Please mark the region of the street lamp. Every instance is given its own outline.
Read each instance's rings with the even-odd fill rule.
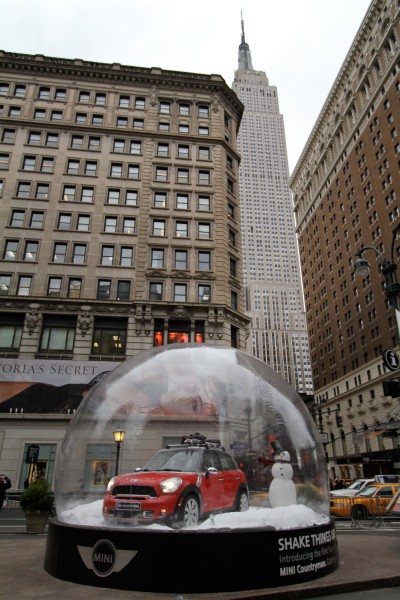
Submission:
[[[117,446],[116,464],[115,467],[115,476],[119,475],[118,474],[119,465],[120,447],[122,442],[123,442],[125,434],[125,431],[122,430],[118,428],[118,429],[113,432],[114,440],[116,442]]]

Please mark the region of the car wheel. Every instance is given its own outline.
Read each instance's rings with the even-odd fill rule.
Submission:
[[[352,514],[353,518],[357,520],[362,519],[367,519],[368,517],[368,512],[366,508],[362,506],[354,506],[352,510]]]
[[[200,509],[199,502],[194,495],[188,495],[184,500],[181,507],[180,512],[179,521],[182,526],[188,527],[197,525],[199,521]]]
[[[249,507],[249,502],[247,493],[243,490],[241,490],[238,497],[236,505],[236,510],[240,512],[248,511]]]

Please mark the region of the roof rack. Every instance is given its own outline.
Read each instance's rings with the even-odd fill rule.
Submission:
[[[216,439],[209,439],[204,435],[198,432],[182,436],[180,445],[167,445],[167,448],[183,446],[181,445],[185,444],[193,446],[198,446],[210,448],[210,447],[219,448],[224,450],[220,440]]]

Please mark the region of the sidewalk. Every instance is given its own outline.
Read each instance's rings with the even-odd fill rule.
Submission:
[[[339,558],[339,568],[333,573],[325,577],[301,585],[244,592],[226,593],[220,592],[204,594],[157,594],[83,586],[53,578],[42,568],[46,544],[46,534],[32,535],[24,533],[10,533],[10,529],[0,528],[0,562],[2,575],[1,592],[3,598],[18,598],[22,600],[40,600],[44,599],[71,600],[134,600],[221,600],[260,599],[275,600],[289,598],[297,598],[302,599],[361,590],[371,590],[386,587],[400,586],[400,528],[397,523],[394,527],[354,529],[337,527]],[[217,578],[218,565],[207,565],[206,560],[203,566],[193,565],[194,591],[197,577],[202,576]],[[233,568],[240,568],[240,553],[238,553],[238,564],[232,565]]]

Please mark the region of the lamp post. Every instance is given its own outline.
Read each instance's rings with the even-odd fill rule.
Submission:
[[[115,476],[119,475],[118,474],[119,467],[120,447],[124,439],[125,431],[122,430],[118,428],[118,429],[113,432],[114,440],[116,442],[117,446],[116,464],[115,467]]]

